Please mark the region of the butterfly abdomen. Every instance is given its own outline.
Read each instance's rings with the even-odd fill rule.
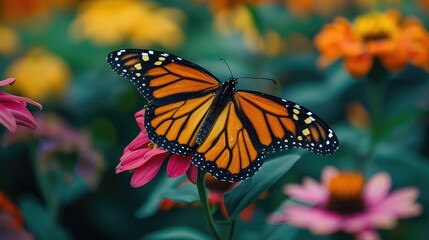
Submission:
[[[236,79],[232,78],[226,82],[221,85],[218,89],[215,94],[216,96],[210,108],[208,115],[203,124],[198,134],[197,139],[197,144],[199,145],[206,139],[212,128],[217,119],[228,103],[232,100],[235,89],[235,85],[237,84]]]

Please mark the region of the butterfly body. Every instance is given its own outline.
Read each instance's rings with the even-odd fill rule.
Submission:
[[[213,75],[202,67],[171,54],[148,50],[128,49],[111,52],[106,58],[114,71],[132,81],[143,96],[148,100],[149,104],[145,113],[145,125],[149,138],[157,145],[173,153],[185,156],[193,154],[191,161],[202,170],[210,173],[218,179],[235,182],[249,178],[262,166],[265,154],[300,147],[319,154],[326,155],[335,152],[339,145],[338,140],[332,129],[311,111],[291,101],[260,92],[240,90],[236,89],[237,79],[232,77],[223,84]]]
[[[209,109],[208,115],[203,124],[198,134],[197,139],[197,144],[201,144],[206,138],[209,133],[215,122],[218,118],[225,106],[231,101],[236,90],[235,87],[238,83],[236,78],[231,77],[229,80],[221,84],[215,94],[215,97],[212,104]]]

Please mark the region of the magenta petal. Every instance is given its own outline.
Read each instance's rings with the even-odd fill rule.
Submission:
[[[145,108],[141,109],[143,110],[138,111],[135,115],[136,121],[140,129],[143,133],[146,133],[145,124],[144,117],[145,119]]]
[[[187,171],[191,164],[190,160],[192,156],[192,155],[187,156],[185,157],[175,154],[169,159],[167,166],[167,175],[172,178],[174,178],[184,174]]]
[[[17,126],[14,116],[8,111],[8,109],[1,104],[0,105],[0,124],[4,125],[10,132],[15,133]]]
[[[17,124],[23,126],[33,129],[37,128],[36,122],[34,118],[25,106],[25,105],[20,103],[14,102],[6,102],[8,103],[4,103],[4,106],[9,109],[9,111],[14,117]]]
[[[11,85],[15,82],[16,79],[14,78],[7,78],[9,79],[1,80],[0,81],[0,86]]]
[[[135,139],[131,140],[133,141],[125,148],[128,149],[133,150],[144,147],[147,147],[147,144],[151,142],[150,141],[147,135],[141,132],[140,132]]]
[[[162,161],[158,158],[152,158],[148,161],[142,166],[136,169],[135,170],[131,179],[131,186],[135,188],[142,186],[146,184],[152,180],[155,177],[159,170],[162,165],[163,161]]]
[[[195,165],[191,164],[186,173],[187,176],[190,181],[194,184],[196,184],[197,181],[198,169]]]
[[[4,101],[17,102],[26,106],[26,103],[29,103],[36,106],[40,109],[42,109],[42,105],[39,103],[35,101],[28,98],[17,96],[2,92],[0,92],[0,102]]]
[[[151,148],[144,148],[134,151],[126,151],[121,158],[119,163],[116,168],[116,173],[119,173],[126,170],[132,170],[137,168],[144,164],[144,163],[149,160],[147,158],[145,159],[144,157],[148,152],[152,150]]]

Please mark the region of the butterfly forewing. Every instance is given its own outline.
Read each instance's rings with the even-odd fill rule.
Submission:
[[[188,155],[195,149],[197,136],[202,124],[207,116],[210,107],[215,97],[213,93],[206,95],[160,106],[150,105],[147,108],[145,116],[146,129],[150,139],[159,146],[174,153],[181,155]]]
[[[114,71],[132,81],[140,92],[150,103],[158,105],[169,103],[179,100],[184,100],[207,94],[216,91],[220,83],[218,79],[201,67],[174,55],[151,50],[126,49],[112,52],[107,57],[108,62]]]

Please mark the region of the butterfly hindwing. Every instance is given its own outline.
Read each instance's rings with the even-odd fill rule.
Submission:
[[[216,91],[219,86],[220,82],[216,77],[203,68],[186,60],[171,54],[150,50],[126,49],[112,52],[107,56],[107,61],[115,72],[133,82],[142,95],[152,104],[159,105],[192,98]]]
[[[213,176],[221,180],[234,182],[246,179],[254,174],[261,167],[264,155],[257,151],[255,144],[251,139],[250,134],[239,117],[235,104],[231,101],[225,107],[215,122],[208,135],[197,149],[191,161],[201,169],[208,172]]]

